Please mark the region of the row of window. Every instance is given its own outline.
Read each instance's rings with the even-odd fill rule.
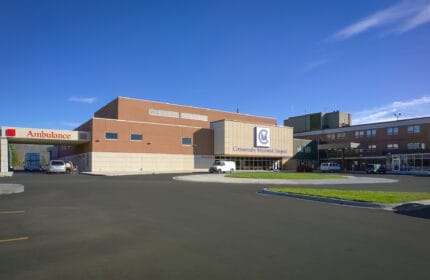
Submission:
[[[369,137],[375,137],[377,133],[377,129],[370,129],[366,130],[356,131],[354,133],[355,138],[363,138],[364,136]],[[346,134],[345,132],[341,132],[339,133],[331,133],[326,135],[328,141],[329,140],[342,139],[346,138]],[[414,125],[412,126],[408,126],[407,130],[409,134],[417,134],[421,132],[420,125]],[[387,128],[387,135],[389,136],[398,135],[399,131],[399,127],[389,127],[391,128]]]
[[[424,150],[425,148],[425,144],[423,143],[408,143],[407,145],[407,149],[410,150]],[[367,149],[363,149],[363,148],[355,150],[358,151],[356,152],[362,153],[375,151],[377,146],[375,144],[372,144],[368,145]],[[392,143],[394,144],[387,144],[387,149],[390,150],[397,150],[399,149],[399,145],[396,143]]]
[[[118,133],[116,132],[106,132],[105,134],[105,138],[108,140],[117,140],[118,138]],[[142,141],[143,139],[143,135],[141,134],[130,134],[130,140],[133,141]],[[188,137],[182,137],[182,145],[191,146],[192,144],[192,138]]]
[[[407,149],[411,150],[424,149],[425,149],[425,143],[408,143],[407,145]],[[390,143],[392,144],[387,144],[387,149],[399,149],[399,145],[396,143]],[[376,145],[374,144],[369,144],[368,146],[368,150],[376,150]]]

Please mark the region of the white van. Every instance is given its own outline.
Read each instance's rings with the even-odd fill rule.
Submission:
[[[341,169],[339,164],[338,163],[328,162],[324,162],[326,163],[322,163],[320,167],[321,172],[339,172]]]
[[[236,171],[236,165],[234,161],[215,161],[211,167],[209,168],[209,172],[211,173],[215,173],[231,172],[229,173]]]

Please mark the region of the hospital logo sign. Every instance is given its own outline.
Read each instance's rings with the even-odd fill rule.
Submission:
[[[254,140],[256,148],[257,147],[270,147],[270,129],[268,128],[259,127],[255,127]]]

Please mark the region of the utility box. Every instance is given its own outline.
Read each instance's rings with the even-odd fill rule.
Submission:
[[[40,158],[40,153],[26,153],[25,156],[25,170],[33,171],[35,170],[39,170],[41,169]]]

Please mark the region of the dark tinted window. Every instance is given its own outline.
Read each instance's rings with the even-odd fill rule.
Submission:
[[[192,139],[188,137],[183,137],[182,140],[182,145],[192,145]]]
[[[111,132],[107,132],[105,136],[107,140],[108,139],[118,139],[118,133]]]
[[[143,138],[142,134],[131,134],[130,139],[133,141],[142,141],[143,139]]]

